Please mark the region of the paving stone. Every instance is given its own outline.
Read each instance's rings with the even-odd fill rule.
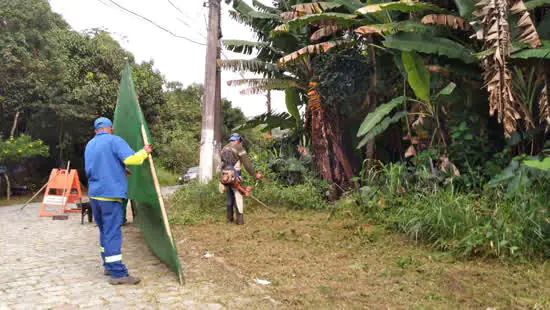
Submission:
[[[112,286],[108,284],[109,277],[104,276],[98,243],[99,233],[96,224],[80,224],[80,214],[70,214],[68,221],[52,221],[50,217],[38,217],[39,202],[27,206],[22,213],[18,212],[19,206],[0,207],[0,238],[2,263],[0,265],[0,310],[9,309],[54,309],[58,310],[81,309],[206,309],[213,310],[224,309],[222,305],[215,303],[220,297],[213,293],[213,284],[216,280],[194,282],[187,280],[185,287],[178,286],[175,275],[152,254],[144,242],[137,228],[131,225],[123,227],[123,250],[125,261],[131,274],[142,278],[142,283],[136,286]],[[225,294],[225,288],[216,287],[216,294]],[[233,291],[231,296],[223,296],[230,299],[242,293]],[[196,271],[197,276],[204,273]]]

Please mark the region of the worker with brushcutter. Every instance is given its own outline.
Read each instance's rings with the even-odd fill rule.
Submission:
[[[113,285],[124,284],[139,284],[140,278],[129,275],[126,267],[122,262],[122,254],[121,250],[122,238],[121,226],[123,222],[123,200],[127,198],[127,188],[126,165],[141,165],[152,151],[151,144],[145,145],[143,149],[136,153],[131,148],[121,137],[112,134],[113,130],[112,123],[108,118],[100,117],[94,121],[95,137],[89,141],[85,149],[85,169],[89,184],[89,194],[93,216],[98,226],[100,233],[100,240],[101,254],[104,264],[104,274],[111,276],[109,283]]]
[[[247,153],[242,144],[243,139],[239,134],[235,133],[230,136],[229,143],[221,150],[222,170],[222,178],[221,182],[227,195],[227,223],[234,223],[234,208],[236,215],[236,224],[240,225],[244,224],[244,218],[243,214],[244,208],[243,194],[247,192],[240,187],[241,177],[241,164],[245,168],[250,175],[255,175],[256,179],[261,179],[262,175],[260,171],[255,171],[250,161]]]

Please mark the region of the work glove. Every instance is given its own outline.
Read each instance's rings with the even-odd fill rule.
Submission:
[[[152,152],[152,145],[150,144],[146,144],[143,148],[143,150],[149,154],[153,153]]]

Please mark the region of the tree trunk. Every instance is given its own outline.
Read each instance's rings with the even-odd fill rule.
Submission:
[[[11,187],[9,179],[7,172],[5,174],[4,172],[4,177],[6,181],[7,190],[6,195],[7,193],[7,200],[9,201],[11,197]]]
[[[337,115],[333,118],[327,117],[325,112],[321,106],[321,101],[320,96],[316,89],[316,83],[311,81],[308,93],[308,105],[311,112],[312,146],[312,152],[315,157],[315,162],[324,180],[341,185],[352,180],[353,176],[353,169],[343,148],[342,134],[340,129]],[[329,150],[332,150],[333,156],[330,155]]]
[[[373,166],[373,162],[375,157],[375,139],[371,139],[367,144],[366,151],[366,157],[367,161],[365,167],[368,174]],[[377,67],[376,54],[373,46],[369,47],[369,55],[371,59],[373,67],[373,73],[371,77],[371,89],[375,89],[377,86]],[[367,96],[367,104],[369,113],[375,110],[377,106],[377,99],[375,95],[374,97],[369,89]],[[371,37],[369,37],[369,41],[373,41]]]
[[[337,183],[342,186],[346,181],[349,182],[353,179],[353,169],[343,148],[342,131],[339,122],[339,118],[335,117],[330,120],[327,118],[325,118],[324,122],[327,126],[329,130],[329,136],[333,152],[335,156],[334,160],[335,162],[334,167],[338,166],[342,167],[344,173],[344,177]]]
[[[315,162],[320,172],[322,179],[328,181],[333,181],[332,169],[330,163],[329,147],[325,124],[323,121],[323,113],[321,109],[311,112],[311,119],[312,139],[311,144],[312,152],[315,158]]]
[[[14,137],[15,132],[17,125],[20,113],[20,112],[21,111],[17,110],[15,115],[13,125],[10,133],[10,137]]]

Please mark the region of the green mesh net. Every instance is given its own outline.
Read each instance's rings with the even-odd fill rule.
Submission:
[[[157,192],[148,159],[141,165],[127,167],[132,171],[132,175],[128,177],[128,198],[135,202],[135,223],[140,230],[144,239],[155,255],[173,271],[177,274],[179,281],[183,284],[183,272],[177,254],[175,243],[170,238],[169,232],[170,228],[165,226]],[[127,63],[123,71],[114,116],[114,133],[123,138],[135,151],[143,148],[144,144],[141,127],[144,126],[150,143],[151,139],[150,134],[138,101],[132,77],[131,66]]]

